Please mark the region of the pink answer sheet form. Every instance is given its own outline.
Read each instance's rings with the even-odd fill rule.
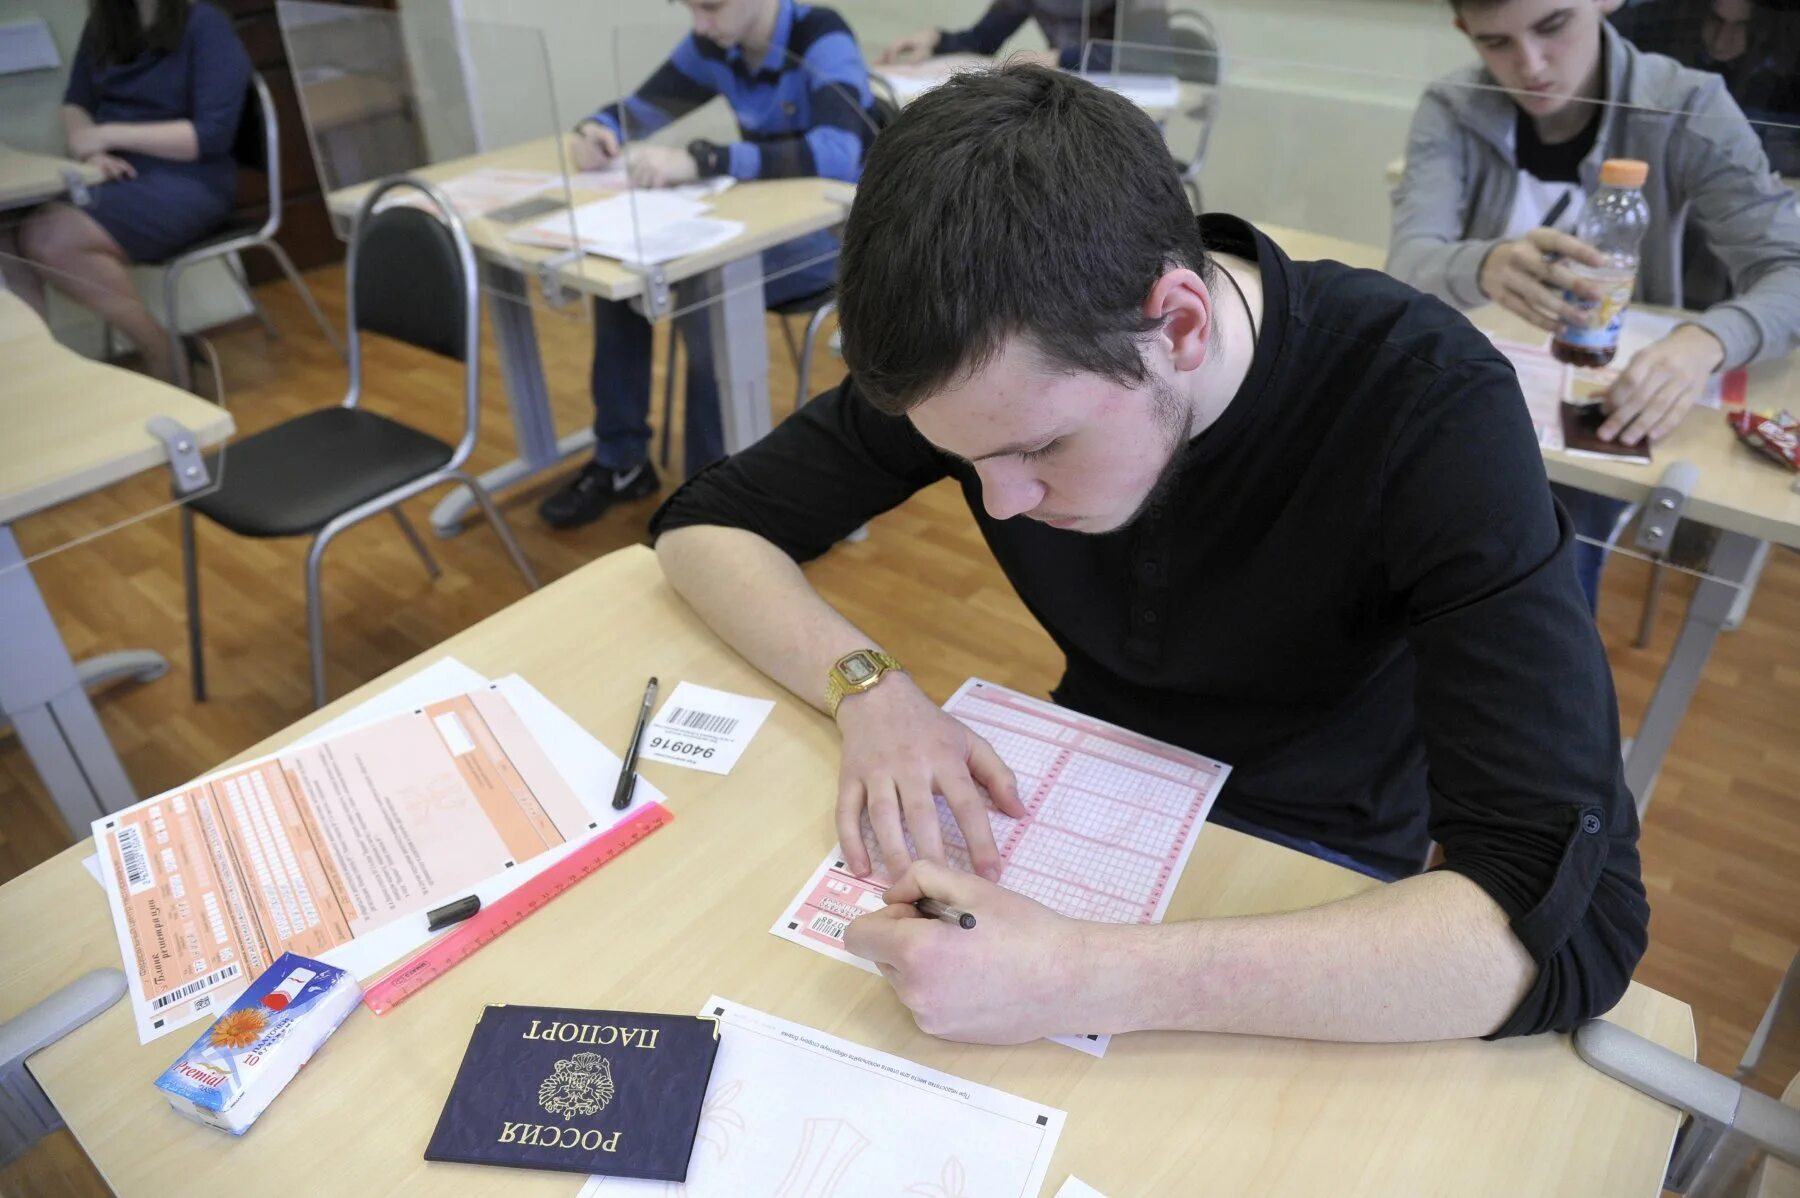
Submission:
[[[1016,820],[990,808],[988,817],[1003,860],[1000,884],[1071,917],[1105,922],[1149,924],[1161,921],[1202,826],[1231,770],[1227,765],[979,679],[968,679],[943,708],[984,737],[1013,770],[1027,815]],[[879,860],[867,879],[850,873],[836,845],[770,929],[777,936],[871,972],[874,966],[844,950],[843,932],[864,911],[879,909],[890,878]],[[943,799],[938,797],[938,817],[950,865],[963,870],[971,869],[965,842]],[[1103,1056],[1109,1037],[1093,1035],[1056,1038],[1091,1055]],[[874,840],[865,816],[864,837]]]

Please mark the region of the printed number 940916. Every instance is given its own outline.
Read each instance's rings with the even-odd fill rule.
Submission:
[[[679,755],[684,755],[709,760],[714,754],[714,747],[681,740],[673,740],[659,736],[651,738],[650,747]]]

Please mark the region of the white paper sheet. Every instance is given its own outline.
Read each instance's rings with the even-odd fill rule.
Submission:
[[[622,760],[522,678],[512,674],[493,683],[513,705],[559,773],[566,780],[598,825],[586,839],[572,840],[491,877],[471,891],[487,906],[575,851],[589,839],[602,834],[639,809],[644,801],[665,802],[666,796],[640,775],[632,806],[617,812],[611,802]],[[324,961],[366,979],[432,939],[422,918],[396,920],[326,954]],[[433,682],[445,681],[454,673],[446,669]]]
[[[943,707],[987,740],[1014,772],[1027,815],[1018,821],[991,808],[987,817],[1002,858],[1000,884],[1074,918],[1121,923],[1160,923],[1201,829],[1231,770],[1227,765],[979,679],[969,679]],[[848,872],[839,846],[832,849],[771,927],[772,934],[874,974],[875,966],[845,950],[842,937],[849,923],[866,911],[880,908],[890,879],[878,856],[866,879]],[[941,796],[937,799],[940,830],[951,867],[968,871],[971,865],[961,830]],[[1105,1055],[1109,1035],[1055,1036],[1056,1041],[1094,1056]],[[875,839],[865,814],[864,841]]]
[[[351,708],[311,733],[298,739],[296,745],[309,744],[343,730],[390,715],[461,694],[488,684],[490,679],[453,657],[445,657],[375,696]],[[104,886],[96,853],[84,859],[82,863],[98,885]]]
[[[505,170],[486,168],[471,171],[439,182],[437,186],[462,218],[469,220],[547,192],[561,183],[561,176],[550,172]],[[430,202],[417,191],[401,190],[384,197],[377,207],[381,209],[396,205],[431,208]]]
[[[1101,1192],[1071,1174],[1058,1190],[1053,1198],[1106,1198]]]
[[[754,698],[682,681],[646,730],[640,754],[643,758],[722,775],[728,775],[776,704],[771,700]]]
[[[639,808],[643,801],[664,801],[664,794],[642,777],[632,806],[621,812],[612,808],[611,799],[621,766],[620,758],[521,677],[513,675],[492,682],[460,661],[447,657],[337,717],[286,749],[310,744],[375,720],[491,685],[509,701],[557,773],[561,775],[593,820],[590,832],[497,873],[468,890],[488,905],[575,851],[593,837],[601,835]],[[322,954],[323,960],[365,979],[431,940],[422,916],[406,916],[391,921]],[[174,1022],[156,1028],[140,1016],[139,1029],[141,1043],[176,1030],[183,1025]],[[105,890],[106,878],[96,855],[82,862]],[[226,1003],[254,979],[247,977],[229,991],[220,989],[217,1001]],[[129,812],[156,803],[186,786],[124,809]]]
[[[579,172],[570,176],[571,187],[576,190],[634,191],[624,165],[616,163],[600,170]],[[712,177],[657,190],[662,193],[695,200],[704,199],[721,193],[735,185],[736,179],[727,175]]]
[[[721,1038],[684,1185],[592,1176],[580,1191],[580,1198],[639,1194],[711,1198],[917,1195],[926,1198],[1037,1198],[1065,1121],[1065,1112],[713,996],[698,1013],[721,1019]]]
[[[717,220],[701,215],[710,209],[701,200],[664,191],[635,191],[580,205],[569,211],[553,215],[513,231],[508,237],[516,242],[550,248],[566,248],[576,244],[586,253],[639,265],[656,264],[708,250],[740,236],[746,227],[741,222]]]

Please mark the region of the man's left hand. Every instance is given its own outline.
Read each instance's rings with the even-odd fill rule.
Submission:
[[[1094,964],[1086,942],[1095,925],[1064,917],[1027,898],[974,875],[923,860],[915,861],[884,894],[889,906],[854,919],[844,936],[850,952],[874,962],[924,1032],[951,1040],[995,1044],[1023,1043],[1052,1034],[1101,1032],[1108,1028],[1080,1026],[1078,976]],[[968,929],[921,915],[911,903],[928,896],[977,915],[976,927]]]
[[[683,149],[658,145],[633,145],[626,148],[629,177],[635,186],[645,188],[669,187],[696,181],[698,177],[698,168],[693,156]]]
[[[1709,376],[1723,364],[1724,346],[1709,332],[1697,325],[1681,325],[1666,337],[1636,353],[1610,388],[1605,401],[1610,414],[1597,433],[1604,441],[1616,438],[1626,445],[1636,445],[1647,436],[1654,443],[1674,430],[1704,390]]]

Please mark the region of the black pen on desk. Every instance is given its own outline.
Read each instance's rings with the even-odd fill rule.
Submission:
[[[622,764],[619,778],[612,801],[612,807],[617,810],[623,810],[631,804],[636,781],[635,770],[643,735],[658,688],[658,679],[651,676],[645,690],[641,708]]]
[[[929,897],[925,897],[915,901],[913,905],[922,915],[951,923],[963,929],[973,929],[976,925],[976,916],[971,913]]]

